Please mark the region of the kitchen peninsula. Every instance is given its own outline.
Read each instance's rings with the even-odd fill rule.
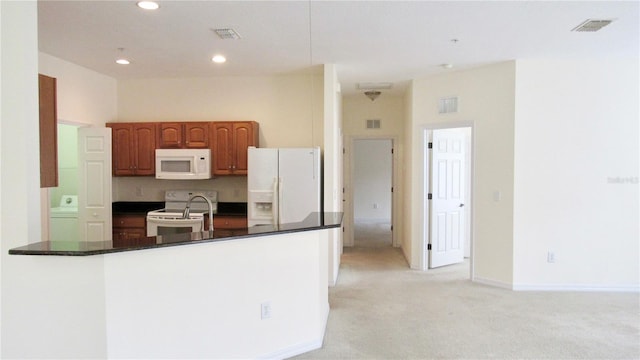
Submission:
[[[86,326],[85,339],[65,339],[60,346],[71,346],[83,341],[90,342],[102,358],[285,358],[321,347],[329,309],[328,298],[328,230],[341,226],[342,213],[312,213],[304,221],[276,226],[267,225],[233,230],[218,230],[158,237],[146,245],[115,247],[109,242],[80,242],[40,242],[8,250],[12,255],[36,255],[24,259],[25,265],[34,266],[41,270],[33,276],[21,279],[32,294],[42,285],[41,297],[46,298],[47,289],[56,284],[63,286],[68,297],[84,296],[86,307],[77,309],[92,318],[86,323],[60,324],[60,326]],[[55,303],[48,303],[48,308],[55,309]]]

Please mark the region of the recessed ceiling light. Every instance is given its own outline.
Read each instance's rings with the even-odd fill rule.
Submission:
[[[139,1],[137,4],[137,6],[143,9],[148,10],[155,10],[159,8],[159,4],[157,2],[153,1]]]
[[[226,62],[226,58],[222,55],[215,55],[214,57],[213,55],[212,61],[215,63],[222,63]]]
[[[120,58],[122,59],[118,59],[117,58],[116,63],[122,65],[126,65],[130,64],[130,61],[126,60],[128,59]]]

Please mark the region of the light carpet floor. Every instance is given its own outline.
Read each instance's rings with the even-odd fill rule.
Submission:
[[[337,285],[329,289],[330,310],[323,348],[300,355],[295,359],[640,359],[640,295],[635,293],[551,292],[518,292],[472,283],[469,279],[468,262],[425,272],[410,270],[400,250],[382,243],[377,246],[362,246],[344,249]]]

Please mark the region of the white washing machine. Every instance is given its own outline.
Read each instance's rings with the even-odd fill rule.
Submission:
[[[50,209],[50,241],[79,241],[78,214],[78,202],[77,195],[62,195],[59,206]]]

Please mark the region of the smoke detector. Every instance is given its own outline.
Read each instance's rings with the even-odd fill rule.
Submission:
[[[613,21],[613,19],[588,19],[573,29],[571,31],[584,32],[594,32],[599,30]]]

